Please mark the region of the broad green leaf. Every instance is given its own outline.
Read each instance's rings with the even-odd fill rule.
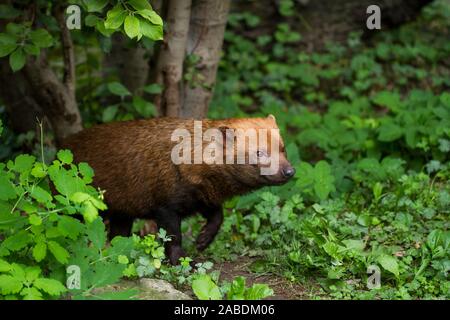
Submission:
[[[192,288],[195,295],[201,300],[218,300],[222,299],[222,295],[220,291],[218,286],[214,283],[209,275],[204,274],[197,277],[192,283]]]
[[[103,8],[107,5],[109,1],[107,0],[84,0],[83,2],[86,4],[88,12],[101,12]]]
[[[114,94],[122,97],[131,95],[130,91],[124,86],[121,83],[117,82],[109,82],[107,86],[109,91]]]
[[[13,169],[17,172],[21,173],[30,171],[32,168],[36,158],[33,156],[25,154],[24,154],[17,156],[14,163],[14,167]]]
[[[155,41],[164,39],[163,38],[163,29],[161,25],[154,25],[144,20],[140,20],[140,33],[146,37],[150,39]]]
[[[42,293],[34,287],[25,287],[20,293],[24,300],[42,300]]]
[[[31,237],[28,231],[24,230],[22,230],[9,237],[6,238],[1,244],[1,246],[6,248],[11,251],[18,251],[24,248],[31,241]]]
[[[403,129],[392,121],[387,121],[389,122],[386,122],[380,126],[379,131],[378,139],[383,142],[390,142],[399,139],[403,134]]]
[[[16,41],[18,40],[13,36],[8,34],[0,33],[0,58],[4,57],[10,54],[15,50],[16,50],[17,46]]]
[[[71,164],[73,161],[73,155],[71,151],[69,150],[61,150],[57,152],[57,157],[62,163],[67,164]]]
[[[39,278],[34,281],[34,286],[39,289],[53,296],[57,296],[67,291],[67,290],[63,284],[57,280],[44,278]]]
[[[73,240],[75,240],[78,236],[84,230],[85,226],[78,220],[74,218],[67,216],[61,216],[58,222],[57,226],[63,236],[67,236]]]
[[[15,72],[23,68],[26,62],[26,55],[24,51],[22,49],[18,48],[9,56],[9,62],[12,70]]]
[[[62,264],[66,264],[68,261],[69,255],[70,257],[69,252],[58,243],[55,241],[49,241],[48,244],[48,248],[49,250],[53,255],[56,259],[56,260]]]
[[[331,167],[327,162],[322,160],[317,163],[314,169],[314,189],[316,194],[321,200],[325,200],[331,192],[335,190],[334,183],[334,177],[331,172]]]
[[[255,284],[250,288],[248,289],[245,295],[245,299],[250,300],[260,300],[273,295],[274,291],[266,284]]]
[[[155,11],[147,9],[142,9],[144,10],[139,10],[137,13],[149,21],[153,24],[162,26],[163,25],[163,21],[162,19]]]
[[[82,208],[81,211],[84,218],[86,222],[90,223],[94,221],[98,216],[98,209],[89,201],[88,201],[84,203]]]
[[[42,48],[47,48],[52,46],[53,42],[52,36],[50,34],[47,30],[43,29],[38,29],[30,32],[30,37],[32,41],[37,47]]]
[[[0,275],[0,290],[3,295],[19,293],[22,288],[22,282],[16,278],[10,275]]]
[[[119,4],[112,9],[107,12],[107,17],[104,23],[104,27],[107,29],[113,29],[115,30],[119,28],[124,22],[125,18],[127,15],[127,11],[123,9],[123,7]]]
[[[399,271],[398,266],[397,259],[392,256],[387,255],[385,254],[381,254],[377,259],[378,263],[386,270],[392,273],[396,276],[398,277],[399,275]]]
[[[45,242],[41,241],[42,242],[37,242],[35,246],[33,247],[32,254],[35,260],[38,262],[42,261],[46,256],[47,252],[47,246]]]
[[[147,118],[155,115],[156,113],[156,109],[153,103],[149,102],[138,96],[134,96],[136,97],[133,97],[133,105],[136,111],[143,117]]]
[[[10,264],[7,262],[1,259],[0,260],[0,272],[8,272],[11,268]]]
[[[132,39],[136,37],[141,33],[140,30],[140,22],[138,18],[133,15],[129,15],[125,18],[124,27],[125,33]]]
[[[152,8],[148,0],[128,0],[128,3],[136,10],[148,10],[152,11]]]
[[[40,203],[46,204],[47,203],[52,201],[52,197],[51,194],[42,188],[38,186],[34,186],[34,187],[31,192],[31,196]]]
[[[78,166],[79,167],[79,171],[83,177],[84,182],[88,184],[88,183],[92,183],[94,174],[94,170],[86,163],[84,162],[80,162]]]
[[[42,219],[36,214],[32,214],[31,216],[30,214],[28,221],[29,219],[30,224],[34,226],[38,226],[42,224]]]
[[[17,195],[11,181],[4,174],[3,176],[0,172],[0,200],[5,200],[14,199],[18,196]]]
[[[101,218],[97,217],[93,222],[88,225],[87,230],[87,234],[90,241],[91,241],[95,248],[100,249],[102,249],[106,243],[106,235],[105,226]]]

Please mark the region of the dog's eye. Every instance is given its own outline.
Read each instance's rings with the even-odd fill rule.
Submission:
[[[265,152],[258,150],[257,153],[257,157],[263,157],[265,154]]]

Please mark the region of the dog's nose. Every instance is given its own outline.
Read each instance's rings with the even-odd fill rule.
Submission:
[[[295,169],[292,167],[287,167],[282,170],[282,173],[284,177],[289,178],[293,177],[295,174]]]

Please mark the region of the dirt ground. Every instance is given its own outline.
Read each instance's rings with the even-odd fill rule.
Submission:
[[[247,286],[250,286],[255,283],[263,283],[269,285],[274,291],[274,295],[267,299],[290,300],[302,300],[311,298],[311,290],[299,284],[295,284],[281,277],[269,273],[261,274],[251,272],[250,265],[255,261],[250,258],[246,257],[242,257],[235,261],[231,261],[215,264],[214,269],[220,271],[220,279],[223,280],[230,281],[237,276],[245,276]]]

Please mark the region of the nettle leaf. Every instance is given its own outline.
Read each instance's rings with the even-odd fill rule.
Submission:
[[[383,142],[390,142],[399,139],[403,134],[403,128],[398,125],[391,120],[387,121],[386,121],[380,126],[379,131],[378,139]]]
[[[327,162],[322,160],[317,163],[314,170],[314,189],[316,194],[320,200],[325,200],[331,192],[335,191],[334,181],[334,177],[331,172],[331,167]]]
[[[38,262],[42,261],[46,256],[47,252],[47,246],[45,242],[41,241],[42,242],[37,242],[37,244],[33,247],[32,254],[35,260]]]
[[[11,270],[11,265],[7,262],[1,259],[0,260],[0,272],[7,272]]]
[[[49,294],[54,296],[58,296],[67,291],[67,290],[64,285],[60,282],[54,279],[40,278],[39,278],[34,281],[34,287],[35,287]]]
[[[125,19],[124,26],[125,34],[132,39],[136,37],[141,34],[140,29],[140,22],[138,18],[133,15],[128,15]]]
[[[0,289],[2,294],[5,295],[19,293],[23,286],[22,281],[10,275],[0,275]]]
[[[58,222],[57,226],[62,235],[70,238],[74,240],[77,238],[80,233],[84,230],[85,226],[78,220],[74,218],[66,216],[61,216]]]
[[[90,241],[91,241],[95,248],[99,249],[103,248],[106,242],[106,235],[105,226],[101,218],[97,217],[93,222],[88,225],[87,230],[87,234]]]
[[[17,48],[9,57],[9,62],[12,70],[15,72],[23,68],[26,62],[26,54],[23,49]]]
[[[66,264],[68,261],[69,256],[70,256],[68,251],[59,244],[58,242],[54,241],[49,241],[48,244],[48,248],[50,252],[51,252],[58,262],[63,263],[61,264]]]
[[[20,293],[24,300],[42,300],[42,293],[34,287],[25,287]]]
[[[34,186],[31,191],[31,196],[40,203],[46,204],[52,201],[52,197],[49,192],[48,192],[39,186]]]
[[[397,259],[392,256],[386,255],[387,254],[382,254],[377,258],[377,262],[386,270],[392,273],[396,276],[398,277],[399,276],[399,272]]]

